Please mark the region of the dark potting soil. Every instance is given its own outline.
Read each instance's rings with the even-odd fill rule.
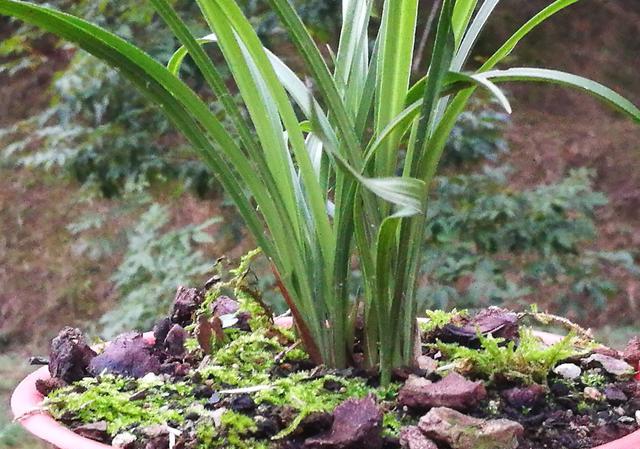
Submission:
[[[576,330],[555,345],[544,345],[523,323],[525,316],[493,307],[475,314],[434,312],[422,327],[423,354],[413,368],[396,371],[392,385],[381,388],[378,377],[362,368],[337,371],[313,365],[291,331],[276,326],[255,292],[237,280],[209,284],[207,289],[179,289],[171,315],[156,325],[153,345],[138,333],[124,334],[95,352],[77,329],[65,328],[53,342],[50,360],[51,380],[38,382],[37,388],[48,397],[46,406],[55,418],[85,437],[128,449],[361,449],[475,449],[587,449],[622,437],[638,429],[640,422],[640,384],[633,380],[639,343],[633,340],[624,354],[594,345]]]

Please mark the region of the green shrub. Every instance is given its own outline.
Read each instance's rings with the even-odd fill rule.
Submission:
[[[116,307],[103,316],[100,321],[105,337],[111,337],[132,328],[143,330],[151,329],[156,319],[167,310],[178,285],[191,285],[196,278],[200,278],[213,269],[213,261],[208,262],[200,251],[195,249],[195,243],[213,243],[213,238],[204,230],[220,220],[215,218],[198,225],[192,225],[179,229],[167,231],[163,229],[169,222],[168,208],[154,203],[140,218],[139,222],[128,232],[128,245],[123,260],[112,277],[119,297]]]
[[[620,267],[636,277],[640,272],[630,253],[623,251],[614,253],[590,251],[589,247],[596,235],[594,215],[598,207],[606,204],[606,196],[592,189],[590,173],[586,170],[575,170],[559,183],[518,191],[511,189],[507,182],[507,168],[485,169],[482,173],[439,178],[430,211],[430,218],[425,239],[426,249],[421,271],[429,280],[419,295],[432,307],[475,307],[512,302],[535,291],[537,285],[555,284],[557,296],[553,302],[565,311],[574,306],[574,312],[586,311],[584,303],[603,308],[607,298],[617,290],[617,285],[606,277],[607,267]]]

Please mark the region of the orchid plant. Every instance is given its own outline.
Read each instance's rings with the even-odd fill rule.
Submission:
[[[549,82],[588,92],[640,123],[640,110],[617,93],[595,82],[569,73],[537,68],[496,69],[523,38],[544,21],[579,0],[555,0],[515,31],[476,71],[467,69],[476,41],[500,0],[443,0],[437,17],[433,47],[424,67],[417,67],[423,77],[412,79],[419,9],[425,3],[418,0],[383,0],[379,27],[371,26],[375,13],[373,0],[342,0],[342,29],[337,49],[323,50],[314,42],[289,0],[268,0],[305,64],[305,73],[294,72],[272,49],[265,48],[235,0],[196,0],[212,32],[204,37],[194,36],[167,0],[149,0],[181,45],[166,67],[129,42],[82,19],[36,4],[14,0],[0,0],[0,14],[12,16],[68,39],[119,70],[162,110],[210,167],[236,205],[250,232],[272,265],[279,287],[290,309],[303,344],[314,361],[338,368],[353,364],[355,340],[361,341],[366,366],[379,368],[383,382],[388,382],[393,368],[412,364],[417,346],[417,285],[429,192],[449,134],[474,93],[481,89],[494,97],[508,113],[512,107],[498,84],[513,81]],[[190,56],[232,123],[232,129],[223,125],[207,103],[180,78],[180,67],[186,55]],[[217,45],[234,82],[223,79],[221,68],[205,50],[204,45]],[[358,297],[352,297],[352,267],[357,264],[364,276]],[[241,107],[232,97],[235,93],[243,99]]]

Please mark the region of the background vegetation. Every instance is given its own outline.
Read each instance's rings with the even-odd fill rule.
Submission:
[[[0,18],[0,172],[0,286],[0,366],[21,366],[10,373],[0,372],[2,400],[27,367],[21,362],[29,352],[46,352],[46,341],[68,321],[106,336],[130,326],[145,328],[167,306],[178,283],[201,282],[221,254],[236,257],[252,245],[208,172],[190,157],[188,149],[165,121],[114,72],[83,53],[24,26]],[[566,93],[520,88],[511,92],[525,107],[510,121],[482,101],[462,117],[447,148],[446,162],[453,167],[464,167],[465,175],[439,177],[425,244],[435,249],[423,263],[423,298],[426,307],[472,307],[496,304],[524,307],[532,302],[613,334],[613,339],[639,324],[637,246],[640,241],[640,210],[638,132],[589,101]],[[522,66],[541,62],[591,75],[639,101],[640,87],[632,69],[640,64],[640,38],[631,32],[640,19],[640,6],[620,0],[606,4],[574,6],[577,10],[546,25],[514,56]],[[145,3],[118,2],[52,1],[55,6],[88,17],[134,40],[159,59],[166,59],[175,46]],[[335,35],[339,1],[299,1],[316,38],[330,42]],[[263,38],[287,52],[274,18],[260,1],[248,0],[244,2]],[[502,36],[527,13],[515,2],[503,2],[504,13],[492,25],[493,36]],[[5,416],[0,414],[0,447],[34,447]],[[559,35],[584,46],[561,61],[548,61],[544,48]],[[598,25],[612,18],[622,24],[614,30]],[[187,18],[191,2],[176,2]],[[537,9],[546,2],[536,0],[529,7]],[[493,49],[490,37],[482,48]]]

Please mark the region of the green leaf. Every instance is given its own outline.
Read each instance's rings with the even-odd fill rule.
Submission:
[[[497,82],[520,81],[542,82],[562,85],[586,92],[595,97],[598,98],[623,113],[629,116],[637,122],[640,122],[640,109],[628,100],[612,90],[596,82],[583,77],[564,72],[554,70],[534,68],[512,68],[505,70],[497,70],[480,73],[478,76]]]
[[[460,71],[466,62],[480,34],[500,0],[485,0],[468,28],[452,62],[451,69],[453,71]]]
[[[457,0],[453,11],[452,20],[452,26],[457,49],[459,47],[477,4],[477,0]]]
[[[383,16],[379,37],[380,49],[377,71],[375,133],[379,133],[397,115],[402,111],[411,73],[415,36],[418,0],[388,0],[384,3]],[[392,134],[385,142],[384,147],[376,156],[376,173],[393,174],[396,163],[400,135]]]

